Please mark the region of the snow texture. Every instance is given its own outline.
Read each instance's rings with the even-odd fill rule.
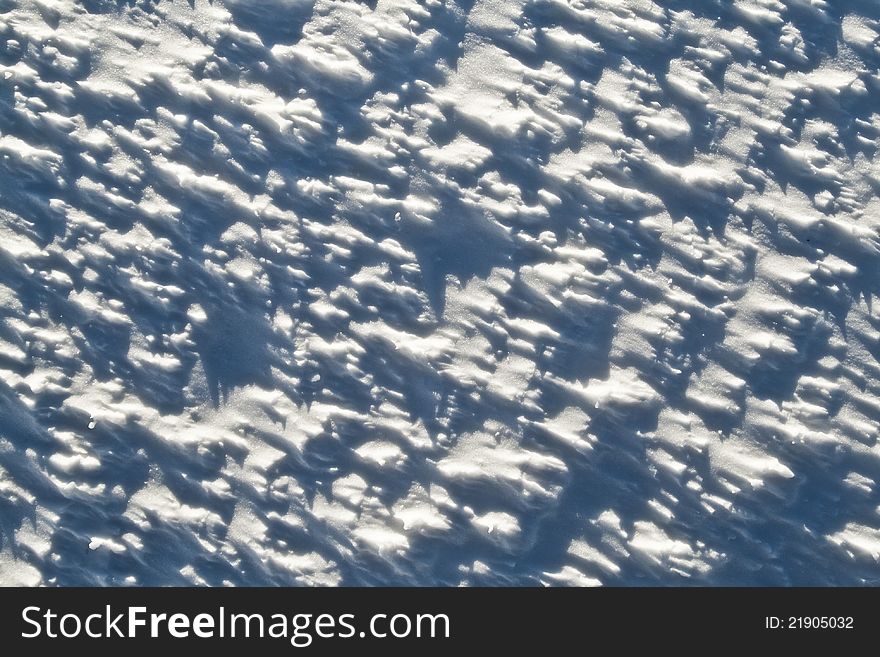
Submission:
[[[859,0],[0,0],[0,583],[33,585],[404,585],[880,584],[880,308],[880,158],[880,3]]]

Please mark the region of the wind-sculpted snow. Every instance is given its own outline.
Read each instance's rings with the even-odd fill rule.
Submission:
[[[0,0],[0,582],[32,584],[526,584],[880,584],[880,316],[874,302],[880,283],[880,5],[870,0],[376,0]]]

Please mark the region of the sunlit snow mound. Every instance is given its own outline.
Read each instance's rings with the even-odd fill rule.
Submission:
[[[0,0],[0,584],[547,584],[880,584],[880,311],[874,303],[880,282],[880,4],[871,0],[213,0]]]

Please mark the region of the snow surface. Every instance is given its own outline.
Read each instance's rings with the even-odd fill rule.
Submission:
[[[0,582],[7,584],[548,584],[880,584],[880,311],[873,303],[880,279],[880,4],[871,0],[0,0]]]

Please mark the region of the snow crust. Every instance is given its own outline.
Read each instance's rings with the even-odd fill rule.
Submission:
[[[880,315],[873,296],[880,291],[880,4],[866,0],[372,0],[0,0],[0,583],[33,585],[640,584],[878,584],[880,552]]]

